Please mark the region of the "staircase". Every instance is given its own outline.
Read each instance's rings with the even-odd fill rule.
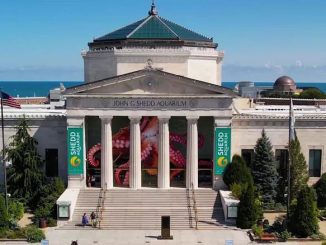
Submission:
[[[123,189],[107,190],[103,209],[100,228],[114,230],[142,230],[154,230],[161,229],[161,216],[166,215],[171,216],[171,230],[195,229],[195,216],[193,206],[192,192],[185,189],[171,189],[167,190],[153,189],[143,189],[139,190]],[[198,221],[198,229],[223,229],[224,217],[219,195],[216,191],[209,189],[199,189],[195,191]],[[100,189],[86,189],[80,191],[74,213],[72,221],[60,228],[63,229],[81,229],[75,224],[80,224],[83,213],[89,214],[97,208]],[[92,229],[90,227],[82,229]]]

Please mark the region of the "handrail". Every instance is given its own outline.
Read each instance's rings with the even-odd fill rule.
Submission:
[[[192,182],[191,185],[192,192],[193,206],[195,215],[196,229],[197,231],[198,229],[198,217],[197,208],[195,195],[194,186]]]
[[[100,191],[97,204],[96,211],[96,219],[98,219],[101,205],[102,201],[102,198],[103,188],[101,188]],[[100,222],[99,223],[100,225]]]
[[[107,188],[107,183],[105,183],[104,193],[103,194],[101,202],[100,216],[99,229],[101,229],[101,222],[103,219],[104,204],[106,196]]]
[[[192,228],[193,228],[192,221],[191,207],[190,196],[189,192],[189,188],[186,188],[186,194],[187,202],[187,206],[189,221],[189,227]]]

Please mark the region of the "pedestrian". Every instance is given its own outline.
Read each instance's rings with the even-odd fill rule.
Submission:
[[[82,225],[84,226],[88,224],[88,218],[85,212],[84,215],[82,217]]]
[[[90,216],[92,227],[96,227],[97,224],[96,219],[97,218],[95,212],[93,211],[90,215]]]

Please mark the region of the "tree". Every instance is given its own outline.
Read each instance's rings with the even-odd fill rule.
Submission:
[[[314,187],[316,191],[317,197],[317,201],[318,207],[324,208],[325,206],[326,208],[326,174],[325,172],[314,186]]]
[[[322,91],[317,88],[311,88],[304,90],[299,96],[299,98],[308,99],[326,99],[326,94],[322,92]]]
[[[34,138],[29,135],[29,129],[28,124],[25,118],[23,118],[18,125],[16,134],[11,137],[12,140],[6,152],[7,158],[11,160],[12,164],[8,169],[8,187],[9,191],[14,197],[19,198],[23,198],[26,203],[30,202],[37,191],[40,187],[44,177],[42,170],[43,162],[40,156],[37,151],[36,147],[38,143]]]
[[[251,174],[244,160],[241,156],[237,155],[234,155],[230,164],[228,164],[223,175],[223,180],[225,184],[229,187],[233,184],[235,183],[240,184],[244,183],[253,182]]]
[[[65,187],[63,181],[59,178],[55,178],[51,180],[47,184],[42,186],[39,191],[38,198],[36,205],[35,216],[37,218],[56,218],[57,216],[57,210],[56,201],[64,191]]]
[[[297,199],[291,206],[290,211],[290,216],[289,225],[290,231],[294,234],[299,237],[305,237],[313,235],[318,233],[319,229],[318,222],[318,213],[315,195],[314,190],[306,185],[299,191]]]
[[[290,199],[292,200],[296,198],[298,193],[302,187],[306,185],[309,178],[308,174],[306,161],[304,156],[301,151],[301,148],[300,143],[297,137],[295,137],[295,140],[290,141],[290,157],[291,161],[290,172],[291,176],[290,180]]]
[[[238,208],[237,218],[236,223],[237,227],[244,229],[248,229],[252,227],[256,222],[258,218],[259,212],[257,209],[257,204],[255,199],[254,188],[252,184],[253,183],[250,183],[245,191],[241,196],[240,201]]]
[[[0,228],[5,227],[7,227],[9,223],[9,218],[7,210],[5,203],[5,199],[2,194],[1,196],[0,194]]]
[[[276,170],[276,161],[274,160],[274,156],[271,143],[264,130],[262,130],[261,138],[258,139],[255,147],[254,160],[252,166],[252,173],[255,185],[260,193],[262,200],[264,208],[268,208],[274,205],[276,196],[276,190],[278,182],[278,174]]]

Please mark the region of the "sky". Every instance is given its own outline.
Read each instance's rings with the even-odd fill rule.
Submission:
[[[214,38],[214,42],[218,43],[218,49],[225,52],[222,80],[227,81],[249,80],[254,81],[275,81],[279,75],[288,75],[301,82],[326,82],[326,0],[156,0],[156,5],[160,16],[207,36]],[[101,36],[140,19],[146,17],[152,0],[10,0],[1,0],[0,11],[0,81],[32,80],[77,81],[83,80],[83,63],[81,52],[93,38]]]

